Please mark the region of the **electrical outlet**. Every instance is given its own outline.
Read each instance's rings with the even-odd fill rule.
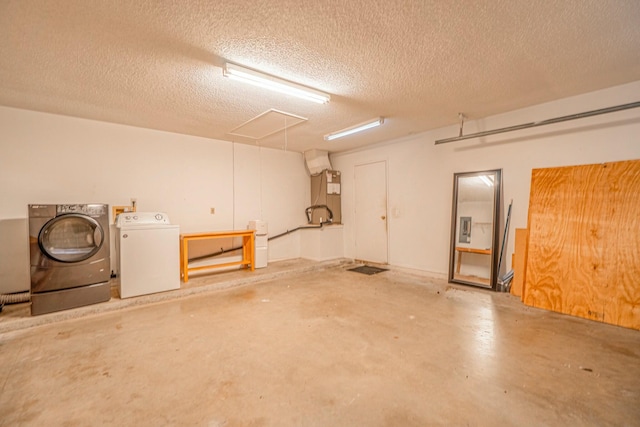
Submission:
[[[215,208],[211,207],[213,208],[210,208],[210,214],[215,214]]]

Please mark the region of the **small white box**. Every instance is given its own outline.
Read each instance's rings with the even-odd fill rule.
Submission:
[[[256,247],[255,250],[255,268],[263,268],[267,267],[268,263],[268,248],[266,247]]]
[[[255,238],[255,247],[258,248],[267,247],[268,245],[268,236],[266,235],[256,235]]]
[[[259,220],[252,220],[250,221],[249,222],[248,229],[251,230],[256,230],[256,235],[264,235],[268,234],[268,225],[266,222]]]

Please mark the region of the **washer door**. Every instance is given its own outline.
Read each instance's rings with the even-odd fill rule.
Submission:
[[[98,222],[92,218],[81,214],[66,214],[54,218],[45,224],[39,234],[38,241],[42,253],[48,257],[56,261],[68,263],[80,262],[88,259],[98,252],[102,246],[104,238],[104,234],[102,228]]]

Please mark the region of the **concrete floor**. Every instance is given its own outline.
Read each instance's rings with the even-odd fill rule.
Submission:
[[[443,281],[395,270],[369,276],[346,271],[349,266],[338,263],[298,272],[274,265],[260,273],[265,281],[189,294],[175,294],[173,299],[153,301],[60,319],[48,323],[21,327],[0,333],[0,426],[107,425],[165,426],[415,426],[438,425],[640,425],[640,332],[526,307],[516,298],[479,289],[448,285]],[[232,272],[190,280],[190,288],[207,289],[213,279],[221,288],[246,272]],[[281,271],[272,277],[267,270]]]

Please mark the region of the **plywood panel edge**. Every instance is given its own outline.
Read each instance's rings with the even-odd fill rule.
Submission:
[[[513,267],[514,273],[513,284],[511,288],[511,294],[522,298],[525,277],[526,259],[527,240],[528,232],[528,228],[515,228],[515,249]]]

